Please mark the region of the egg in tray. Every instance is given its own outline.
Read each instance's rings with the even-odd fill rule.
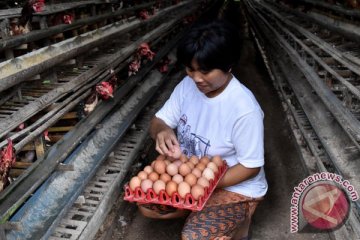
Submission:
[[[125,185],[125,200],[133,202],[146,203],[153,203],[169,205],[178,208],[198,211],[202,209],[221,178],[226,171],[227,167],[226,161],[219,156],[209,157],[205,156],[199,159],[196,155],[189,158],[183,154],[177,159],[169,157],[168,158],[163,155],[159,155],[150,165],[145,166],[143,170],[139,172],[136,176],[132,177],[128,184]]]

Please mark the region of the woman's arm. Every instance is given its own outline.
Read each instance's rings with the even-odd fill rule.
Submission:
[[[150,135],[156,142],[156,150],[161,154],[169,156],[172,156],[175,150],[175,146],[179,148],[179,144],[175,134],[174,130],[167,125],[164,121],[159,118],[155,117],[152,118],[150,125],[150,130],[149,128]]]
[[[242,165],[243,164],[238,163],[227,170],[223,177],[219,182],[217,186],[217,188],[221,188],[230,186],[235,185],[239,183],[254,177],[259,173],[260,169],[260,167],[252,168],[247,168]]]

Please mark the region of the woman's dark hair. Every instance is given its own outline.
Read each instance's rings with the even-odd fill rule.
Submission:
[[[237,29],[229,23],[222,20],[217,20],[211,22],[199,24],[191,28],[181,41],[177,50],[177,57],[178,61],[188,67],[191,67],[191,63],[193,59],[198,63],[200,70],[209,71],[215,69],[219,69],[227,73],[237,61],[239,59],[241,46],[241,40]]]

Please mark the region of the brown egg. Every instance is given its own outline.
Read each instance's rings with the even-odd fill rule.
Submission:
[[[195,185],[197,182],[197,178],[194,174],[190,173],[189,174],[185,176],[184,181],[186,182],[191,186]]]
[[[144,170],[147,174],[151,174],[149,173],[153,172],[153,168],[150,166],[146,166],[144,169]]]
[[[178,174],[177,174],[172,177],[172,181],[176,182],[178,185],[180,182],[184,182],[182,181],[184,180],[182,175]]]
[[[163,161],[166,163],[164,164],[168,165],[172,162],[171,161],[167,159]]]
[[[197,168],[202,172],[206,167],[206,165],[200,162],[200,163],[197,164],[196,167]]]
[[[205,191],[203,186],[202,186],[198,184],[194,185],[191,189],[191,195],[195,198],[193,199],[197,200],[202,196],[204,196]]]
[[[182,163],[183,165],[183,162],[179,160],[175,160],[177,161],[172,162],[177,165],[178,168]]]
[[[200,178],[202,174],[202,173],[198,168],[194,168],[193,170],[192,168],[192,174],[193,174],[198,178]]]
[[[218,173],[218,169],[217,165],[213,162],[209,162],[207,165],[207,169],[208,168],[212,169],[215,174]]]
[[[166,168],[166,172],[171,176],[173,176],[177,174],[178,174],[178,166],[174,163],[170,163]]]
[[[174,151],[171,156],[176,159],[179,159],[182,154],[182,152],[179,146],[175,146],[174,149]]]
[[[164,155],[158,155],[156,159],[154,160],[162,160],[162,161],[166,159],[166,156]]]
[[[170,181],[171,181],[171,176],[169,174],[165,173],[161,174],[159,179],[165,182],[166,183]]]
[[[154,182],[159,179],[159,174],[155,172],[151,172],[148,176],[148,180],[149,179],[153,182]]]
[[[223,161],[221,157],[219,155],[215,155],[211,160],[213,162],[219,167],[221,167],[223,165]]]
[[[179,159],[182,163],[184,163],[188,161],[188,159],[186,155],[184,154],[182,154]]]
[[[152,188],[153,182],[149,179],[145,179],[141,181],[141,189],[144,190],[142,191],[146,193],[148,190],[148,189]]]
[[[177,191],[178,184],[177,183],[173,181],[169,181],[166,185],[166,193],[171,197],[173,193]]]
[[[191,190],[191,188],[189,184],[185,182],[182,182],[178,184],[178,188],[177,190],[179,194],[182,198],[186,198],[185,197],[188,192],[189,194]]]
[[[200,177],[197,181],[197,184],[203,186],[205,189],[205,187],[209,187],[210,185],[209,181],[204,177]]]
[[[158,174],[162,174],[165,173],[166,169],[166,163],[162,160],[155,160],[154,169]]]
[[[190,157],[189,161],[193,163],[195,165],[197,165],[199,162],[199,158],[196,156],[194,155]]]
[[[144,171],[140,171],[137,175],[141,180],[146,179],[147,179],[148,175],[149,174]]]
[[[209,157],[205,156],[203,156],[200,160],[200,162],[204,164],[206,166],[210,161]]]
[[[190,167],[191,170],[196,166],[191,162],[189,161],[185,163]]]
[[[215,175],[213,171],[211,171],[213,170],[209,168],[205,168],[202,174],[202,176],[206,178],[206,179],[210,181],[211,179],[213,180],[215,179]]]
[[[166,185],[164,181],[160,180],[157,180],[154,182],[152,187],[156,194],[159,194],[161,190],[165,190]]]
[[[191,168],[185,163],[184,163],[180,165],[179,169],[179,173],[183,176],[185,176],[191,172]]]
[[[136,190],[134,189],[140,186],[141,184],[141,179],[137,176],[133,176],[135,177],[132,177],[129,183],[129,186],[132,191]]]
[[[152,162],[151,162],[150,166],[151,166],[153,170],[155,164],[155,160]]]

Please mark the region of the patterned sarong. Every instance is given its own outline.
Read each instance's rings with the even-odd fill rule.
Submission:
[[[234,239],[239,239],[247,236],[251,218],[259,202],[262,198],[255,199],[221,189],[216,189],[204,207],[202,211],[196,212],[192,212],[188,217],[182,232],[182,239],[191,240],[229,239],[233,239],[237,235],[241,235]]]
[[[212,240],[241,239],[247,236],[252,216],[258,204],[263,198],[252,198],[221,189],[215,189],[215,190],[202,210],[198,212],[192,212],[187,218],[182,233],[182,240]],[[154,204],[142,204],[141,206],[158,214],[164,215],[173,213],[178,210],[170,206]]]

